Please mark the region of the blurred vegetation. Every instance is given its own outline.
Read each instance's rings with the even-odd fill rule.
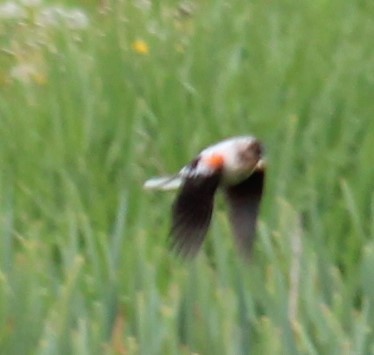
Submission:
[[[369,354],[374,352],[374,169],[373,165],[374,147],[374,2],[365,0],[339,1],[222,1],[70,1],[63,4],[28,0],[0,5],[0,354]],[[244,264],[236,254],[221,197],[203,252],[193,262],[182,262],[168,250],[166,239],[173,194],[143,192],[141,183],[150,176],[176,172],[205,146],[228,136],[253,133],[265,142],[269,164],[265,201],[262,208],[257,243],[251,264]]]

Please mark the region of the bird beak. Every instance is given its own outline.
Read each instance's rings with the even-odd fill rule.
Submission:
[[[265,170],[266,168],[266,164],[267,166],[266,160],[264,158],[260,158],[262,159],[259,159],[256,165],[254,170]]]

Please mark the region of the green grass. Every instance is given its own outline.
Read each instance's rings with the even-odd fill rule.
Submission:
[[[32,15],[24,25],[1,23],[0,92],[0,354],[371,354],[374,350],[374,143],[374,7],[371,1],[215,1],[194,2],[190,15],[177,10],[180,3],[165,1],[146,10],[128,1],[115,1],[106,11],[84,1],[90,20],[88,29],[70,30],[63,26],[50,30],[35,26]],[[205,146],[228,136],[253,133],[265,142],[269,164],[265,199],[262,207],[258,236],[252,262],[245,265],[236,253],[221,196],[204,249],[194,261],[184,263],[169,251],[166,239],[170,223],[169,212],[174,193],[151,193],[141,190],[145,178],[175,172]],[[32,63],[39,71],[24,82],[10,78],[11,67],[21,62]],[[148,54],[137,53],[131,45],[141,39],[149,46]],[[29,45],[29,39],[41,39],[36,46]]]

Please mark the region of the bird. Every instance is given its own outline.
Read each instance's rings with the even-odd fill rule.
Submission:
[[[262,141],[253,136],[246,135],[228,138],[204,149],[190,163],[185,166],[176,174],[171,176],[151,178],[144,183],[144,188],[150,190],[179,190],[172,206],[171,229],[169,234],[171,241],[171,246],[181,257],[194,257],[200,249],[210,226],[213,212],[215,198],[217,191],[222,190],[228,205],[230,222],[238,250],[246,258],[250,257],[255,237],[257,221],[264,188],[266,165]]]

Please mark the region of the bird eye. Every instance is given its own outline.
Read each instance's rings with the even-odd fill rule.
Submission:
[[[248,147],[248,151],[250,152],[257,157],[261,157],[263,154],[263,146],[260,142],[256,140],[256,141],[250,143]]]
[[[199,162],[200,158],[201,157],[198,157],[194,159],[189,165],[192,169],[195,169],[197,166]]]
[[[263,153],[263,149],[262,145],[259,141],[256,140],[252,141],[247,145],[246,145],[242,151],[238,152],[240,160],[247,165],[253,166],[253,164],[256,164],[258,160],[262,158]]]

